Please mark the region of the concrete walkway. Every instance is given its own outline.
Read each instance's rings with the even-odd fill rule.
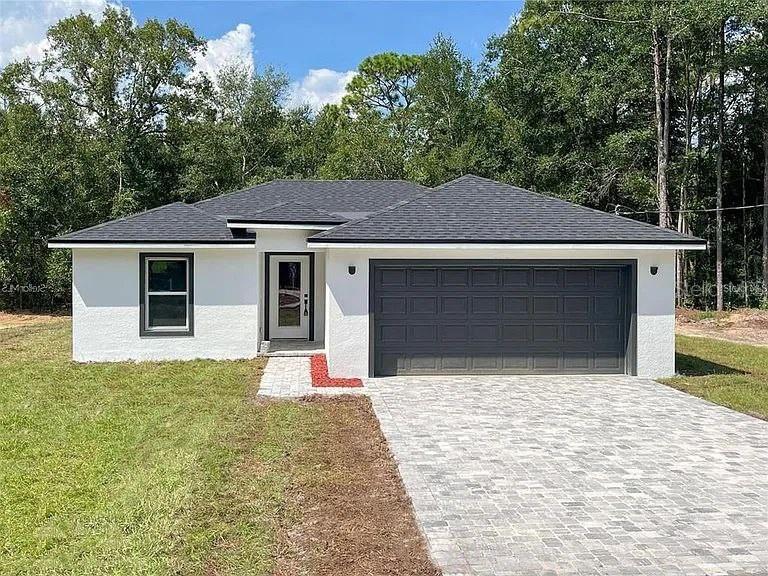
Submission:
[[[338,388],[334,387],[318,388],[311,387],[310,357],[279,356],[269,358],[263,374],[257,395],[286,398],[297,398],[314,394],[358,394],[365,393],[365,388]]]
[[[400,471],[435,560],[447,574],[518,575],[566,574],[661,575],[768,574],[768,423],[706,402],[651,381],[625,377],[498,377],[438,377],[377,379],[366,382],[381,426],[399,465]]]

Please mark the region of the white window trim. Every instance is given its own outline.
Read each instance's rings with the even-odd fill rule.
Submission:
[[[190,273],[189,258],[185,256],[178,257],[166,256],[148,256],[144,258],[144,284],[143,288],[145,309],[144,328],[145,332],[186,332],[190,330],[189,321],[189,303]],[[154,261],[183,261],[185,264],[186,286],[186,291],[149,291],[150,273],[149,264]],[[184,308],[185,320],[184,326],[149,326],[150,316],[150,311],[149,296],[178,296],[185,295],[185,304]]]

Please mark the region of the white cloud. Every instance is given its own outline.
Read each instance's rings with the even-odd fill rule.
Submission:
[[[219,71],[223,66],[237,62],[241,63],[253,70],[254,66],[253,49],[253,31],[249,24],[239,23],[235,29],[229,31],[219,38],[210,40],[206,43],[206,53],[195,55],[195,71],[204,74],[213,80],[217,77]]]
[[[319,110],[326,104],[335,104],[340,102],[344,95],[346,86],[357,73],[353,71],[340,72],[323,68],[321,69],[310,69],[308,74],[300,81],[292,83],[289,101],[290,106],[308,105],[315,110]]]
[[[48,28],[61,19],[83,12],[99,18],[109,3],[105,0],[74,0],[10,1],[0,0],[0,68],[10,62],[21,60],[25,58],[40,59],[48,45],[46,35]]]

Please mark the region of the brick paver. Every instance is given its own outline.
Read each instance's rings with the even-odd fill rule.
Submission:
[[[354,394],[365,393],[363,388],[339,388],[333,387],[317,388],[311,387],[310,362],[310,357],[270,357],[263,373],[257,395],[288,398],[295,398],[315,394]]]
[[[603,574],[628,575],[768,574],[768,423],[712,404],[650,381],[627,377],[410,377],[368,380],[366,385],[435,560],[450,574]]]

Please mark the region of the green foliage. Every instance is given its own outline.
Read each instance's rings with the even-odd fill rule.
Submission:
[[[414,89],[416,104],[414,110],[414,121],[417,137],[407,170],[410,178],[428,185],[436,185],[470,172],[490,176],[494,171],[488,141],[484,103],[480,95],[480,78],[471,61],[460,54],[453,40],[438,35],[421,61],[421,71]]]
[[[330,146],[331,151],[319,171],[321,178],[338,179],[396,179],[405,177],[404,159],[406,152],[405,142],[397,134],[388,118],[382,117],[372,110],[360,110],[353,118],[340,113],[337,106],[327,106],[321,114],[327,116],[322,121],[334,123],[334,130]]]
[[[520,164],[516,176],[518,185],[538,188],[568,199],[598,206],[623,202],[626,182],[634,182],[635,189],[643,179],[638,174],[648,175],[649,161],[653,159],[650,87],[644,45],[629,26],[613,26],[603,21],[567,15],[560,11],[561,2],[528,2],[508,33],[490,41],[488,63],[493,69],[486,88],[492,102],[513,124],[501,151],[511,158],[523,154],[529,160]],[[610,18],[615,7],[612,3],[584,2],[573,5],[573,12],[585,12],[596,18]],[[649,196],[653,181],[646,176],[643,196]]]
[[[283,128],[286,119],[280,105],[288,86],[287,77],[269,68],[262,75],[238,64],[233,64],[222,69],[218,74],[207,109],[200,117],[191,119],[182,129],[181,159],[184,167],[180,179],[180,193],[186,201],[198,201],[269,179],[280,173],[285,150]]]
[[[362,59],[341,103],[316,111],[285,106],[289,85],[287,77],[269,68],[253,70],[235,62],[210,79],[193,70],[194,57],[206,47],[190,28],[176,21],[133,23],[127,11],[109,7],[99,22],[84,14],[60,21],[48,33],[52,49],[41,63],[13,62],[0,72],[0,275],[4,284],[56,286],[43,293],[0,292],[0,306],[47,307],[67,302],[66,262],[46,248],[46,238],[175,200],[195,201],[276,178],[406,178],[431,186],[471,172],[607,210],[639,211],[638,219],[658,223],[657,164],[653,39],[670,40],[670,144],[667,175],[670,209],[702,210],[715,207],[718,108],[717,91],[719,25],[725,21],[727,78],[724,153],[724,206],[762,203],[763,133],[768,131],[768,10],[763,2],[706,0],[662,1],[528,0],[505,33],[489,39],[486,57],[477,65],[461,54],[452,40],[438,35],[423,54],[381,53]],[[725,281],[738,284],[760,280],[761,212],[725,212]],[[713,281],[714,260],[708,252],[687,255],[682,265],[687,286],[699,288]],[[695,211],[672,223],[713,242],[714,214]],[[706,290],[683,300],[690,305],[708,306],[712,297]],[[731,305],[755,304],[732,292],[728,297]]]
[[[357,112],[364,110],[374,110],[383,115],[392,115],[409,109],[415,98],[414,89],[421,67],[421,56],[401,54],[388,52],[366,58],[360,63],[357,74],[347,86],[347,94],[344,99],[344,104]]]
[[[107,8],[100,23],[84,14],[62,20],[49,30],[50,50],[41,63],[23,62],[7,66],[0,75],[0,100],[4,104],[0,118],[0,185],[7,211],[0,229],[0,256],[6,284],[23,289],[3,292],[1,303],[18,307],[58,306],[67,297],[58,279],[56,290],[38,290],[47,285],[47,271],[66,274],[45,245],[50,237],[172,200],[177,176],[174,156],[168,145],[170,128],[178,124],[177,118],[190,106],[194,82],[187,72],[202,44],[189,28],[172,20],[164,24],[151,20],[137,27],[126,10]]]

